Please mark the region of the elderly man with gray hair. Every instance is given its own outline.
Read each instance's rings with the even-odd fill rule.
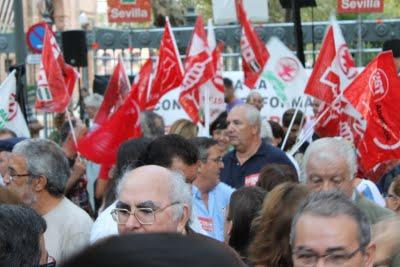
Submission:
[[[44,218],[47,224],[47,229],[44,235],[46,246],[50,255],[54,257],[57,262],[61,262],[75,252],[85,246],[89,243],[89,237],[92,224],[92,220],[86,212],[74,204],[64,196],[65,185],[69,175],[69,168],[68,161],[61,148],[55,143],[49,140],[39,139],[27,139],[15,145],[9,157],[8,171],[4,179],[5,184],[9,190],[17,194],[27,206],[31,207],[40,215]]]
[[[268,164],[273,163],[286,164],[295,169],[290,160],[283,151],[273,146],[262,141],[260,134],[261,132],[261,119],[260,112],[254,106],[247,104],[235,106],[229,113],[227,118],[228,126],[228,134],[230,142],[234,147],[234,150],[226,154],[223,158],[224,167],[221,171],[220,180],[224,182],[232,187],[237,188],[244,186],[254,186],[257,182],[261,168]]]
[[[381,224],[386,224],[394,215],[391,211],[375,204],[364,197],[355,190],[354,180],[357,169],[356,156],[355,151],[349,142],[342,138],[337,137],[322,138],[311,143],[305,153],[303,162],[306,181],[310,188],[316,191],[328,191],[333,189],[337,189],[343,192],[366,216],[372,225]],[[393,248],[392,252],[389,250],[385,251],[386,255],[386,261],[390,263],[388,266],[400,266],[400,254],[395,251],[398,248]],[[399,234],[392,228],[385,228],[386,231],[393,231],[393,234]],[[377,248],[380,249],[379,243]]]
[[[116,208],[111,211],[113,218],[118,225],[118,230],[119,234],[133,233],[160,232],[169,232],[186,233],[185,227],[190,217],[191,209],[191,196],[190,187],[185,181],[184,177],[179,173],[157,165],[146,165],[125,173],[118,187],[118,199],[116,204]]]
[[[97,112],[101,105],[103,101],[103,96],[99,94],[96,93],[86,96],[84,99],[85,110],[88,115],[89,119],[93,120],[95,117],[97,113]]]
[[[371,226],[366,216],[345,194],[337,190],[331,190],[331,191],[312,193],[299,208],[292,222],[290,241],[292,249],[293,261],[295,267],[320,266],[325,266],[372,267],[374,263],[375,249],[375,245],[371,240]]]

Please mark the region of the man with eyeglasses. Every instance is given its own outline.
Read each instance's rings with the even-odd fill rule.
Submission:
[[[190,217],[191,209],[191,197],[189,185],[185,183],[185,178],[177,172],[172,171],[160,166],[152,165],[147,165],[135,169],[126,173],[121,180],[118,189],[118,199],[116,204],[116,208],[111,211],[113,218],[118,225],[118,230],[119,234],[125,234],[133,232],[137,233],[160,232],[171,232],[184,233],[186,223]]]
[[[387,209],[383,208],[368,200],[356,191],[354,182],[357,169],[356,156],[354,149],[349,142],[342,138],[335,137],[333,138],[322,138],[317,140],[310,144],[304,155],[303,163],[306,181],[310,188],[315,191],[327,191],[335,189],[342,191],[367,217],[369,221],[374,227],[378,224],[386,224],[388,227],[380,227],[386,232],[377,232],[378,235],[383,236],[390,237],[390,234],[386,235],[387,232],[392,232],[392,239],[399,237],[396,229],[392,228],[393,224],[388,221],[395,215]],[[389,249],[381,250],[381,244],[392,242],[392,240],[387,240],[376,244],[379,253],[378,262],[386,262],[388,266],[400,266],[400,254],[395,245]],[[379,236],[374,236],[374,240],[379,239]],[[400,245],[398,241],[395,242]]]
[[[193,183],[192,189],[193,201],[193,214],[199,221],[204,231],[206,231],[208,235],[220,241],[224,241],[224,214],[223,210],[229,205],[230,197],[234,190],[234,189],[224,183],[220,182],[219,177],[220,171],[223,167],[222,154],[217,141],[206,137],[196,137],[190,141],[198,148],[200,156],[200,164],[196,178]]]
[[[293,262],[295,267],[313,267],[317,266],[334,267],[374,267],[375,245],[371,240],[371,227],[367,218],[363,212],[344,194],[336,189],[331,191],[312,193],[300,207],[293,220],[291,229],[290,238]]]
[[[57,262],[61,262],[80,249],[88,245],[90,232],[92,225],[92,220],[86,212],[74,204],[64,196],[65,185],[69,175],[69,167],[67,158],[60,147],[55,143],[49,140],[41,139],[27,139],[15,145],[9,156],[7,173],[3,179],[8,189],[18,195],[24,204],[32,208],[45,219],[47,225],[47,229],[44,235],[46,247],[50,255],[54,257]]]

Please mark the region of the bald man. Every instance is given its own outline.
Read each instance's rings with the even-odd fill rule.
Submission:
[[[147,165],[135,169],[125,174],[122,179],[118,187],[118,200],[116,204],[116,208],[112,210],[113,218],[118,225],[118,230],[119,234],[124,234],[132,232],[173,232],[184,233],[186,224],[190,216],[191,206],[191,194],[189,185],[185,183],[184,177],[178,173],[156,165]]]

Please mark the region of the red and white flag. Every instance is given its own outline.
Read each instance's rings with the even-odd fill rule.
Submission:
[[[134,81],[132,85],[131,90],[134,95],[136,100],[139,105],[141,110],[146,110],[147,100],[150,96],[149,97],[151,82],[151,76],[153,69],[153,63],[151,58],[150,58],[146,60],[146,61],[142,66]]]
[[[174,89],[179,87],[181,84],[183,76],[183,69],[176,43],[168,18],[166,18],[165,26],[164,31],[159,50],[158,61],[157,59],[156,70],[154,76],[152,80],[150,89],[147,95],[146,109],[154,109],[156,105],[163,95]]]
[[[359,155],[359,162],[364,172],[368,172],[378,164],[391,160],[400,159],[400,114],[397,109],[400,102],[400,82],[391,50],[380,54],[366,66],[362,73],[351,83],[344,93],[346,98],[366,120],[366,129],[362,139],[357,146]]]
[[[42,52],[42,59],[39,72],[37,94],[35,109],[46,112],[64,112],[69,104],[71,99],[73,90],[77,79],[78,79],[79,75],[74,69],[73,67],[65,63],[60,49],[57,43],[54,35],[48,26],[45,24],[45,33]]]
[[[19,105],[16,99],[16,83],[15,70],[13,70],[1,84],[0,87],[0,129],[4,128],[8,128],[16,133],[18,137],[30,137],[30,133],[26,122]]]
[[[348,47],[344,39],[340,28],[336,21],[332,19],[331,24],[328,28],[312,73],[305,89],[305,93],[323,101],[317,116],[324,114],[320,121],[315,127],[315,131],[320,137],[333,136],[341,136],[355,143],[361,138],[363,129],[365,128],[365,123],[362,119],[361,115],[350,105],[342,95],[345,88],[351,83],[358,73],[355,64]]]
[[[179,101],[181,105],[194,123],[204,122],[200,114],[200,87],[206,83],[206,82],[214,77],[214,70],[212,54],[208,46],[207,37],[204,27],[202,17],[198,15],[191,41],[188,47],[188,51],[185,63],[185,74],[181,86],[181,91]]]
[[[208,22],[207,33],[207,39],[209,48],[212,54],[212,63],[214,70],[214,76],[201,87],[200,92],[200,110],[201,110],[200,114],[204,114],[204,121],[209,124],[215,120],[218,116],[218,115],[226,110],[226,104],[224,98],[224,89],[222,73],[223,73],[223,65],[222,54],[224,47],[222,41],[217,44],[213,25],[210,18]],[[206,94],[208,97],[208,103],[206,103]],[[208,95],[206,92],[208,89]]]
[[[121,105],[128,94],[130,88],[130,84],[129,79],[126,72],[121,55],[118,59],[118,62],[114,69],[113,73],[109,80],[107,88],[105,92],[103,101],[95,117],[94,122],[96,125],[100,125],[104,123],[112,113],[116,111]]]
[[[78,140],[78,151],[86,158],[94,162],[108,166],[110,166],[114,164],[116,160],[117,151],[120,145],[125,141],[132,138],[141,136],[140,118],[139,120],[140,109],[133,94],[129,93],[122,105],[104,122],[84,137]]]
[[[244,73],[244,83],[248,88],[253,89],[260,76],[269,57],[269,53],[265,45],[260,38],[248,19],[242,3],[241,1],[236,1],[236,8],[238,19],[242,27],[242,34],[240,42],[240,47],[242,58],[242,65]]]

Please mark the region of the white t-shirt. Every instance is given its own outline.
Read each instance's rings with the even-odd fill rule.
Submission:
[[[43,216],[47,224],[47,231],[44,233],[45,245],[50,256],[54,257],[58,264],[60,263],[89,244],[90,232],[93,222],[89,215],[84,210],[77,206],[64,196],[60,203],[52,210]]]
[[[371,181],[365,179],[361,179],[361,182],[357,185],[356,189],[358,193],[359,193],[371,201],[382,207],[386,207],[386,203],[384,199],[380,193],[379,190],[375,184]]]
[[[116,202],[115,202],[104,210],[98,217],[94,223],[90,235],[90,243],[92,244],[101,239],[114,235],[118,235],[118,228],[117,224],[112,217],[111,212],[116,206]],[[208,235],[202,228],[200,223],[197,218],[192,214],[190,221],[190,228],[194,231],[201,234],[208,236]]]
[[[118,229],[117,224],[113,219],[111,215],[111,211],[116,207],[116,202],[112,204],[99,214],[93,225],[90,235],[90,243],[92,244],[99,240],[110,236],[117,235],[118,235]]]

